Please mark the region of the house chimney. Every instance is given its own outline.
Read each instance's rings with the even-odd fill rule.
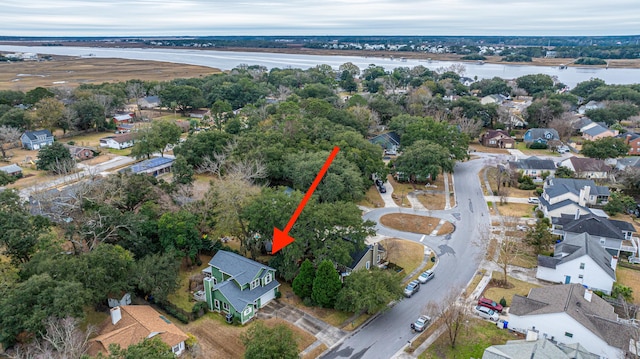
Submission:
[[[592,297],[593,293],[591,290],[587,289],[585,289],[584,298],[586,301],[591,302]]]
[[[537,341],[538,339],[538,332],[537,332],[533,330],[527,330],[526,335],[526,341]]]
[[[112,323],[113,325],[117,324],[122,317],[121,312],[121,310],[119,306],[112,308],[110,311]]]
[[[614,268],[614,272],[617,266],[618,258],[617,256],[616,256],[612,256],[611,259],[611,266],[613,270]]]
[[[625,144],[629,144],[630,143],[631,135],[629,134],[627,134],[625,138]]]
[[[589,199],[590,191],[590,186],[584,186],[584,187],[580,189],[579,196],[579,200],[578,204],[581,206],[586,207],[587,200]]]

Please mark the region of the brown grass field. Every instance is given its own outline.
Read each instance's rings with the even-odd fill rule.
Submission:
[[[631,287],[632,291],[633,299],[634,304],[640,305],[640,270],[636,270],[619,266],[618,265],[616,272],[617,282],[620,284]]]
[[[8,63],[0,63],[0,90],[19,90],[25,92],[39,86],[47,88],[58,87],[69,87],[74,88],[82,84],[126,81],[134,79],[163,81],[179,78],[199,77],[222,72],[219,70],[202,66],[189,65],[164,62],[118,59],[84,58],[61,56],[54,56],[53,60],[36,62],[29,61]]]
[[[383,215],[380,219],[380,222],[385,226],[399,230],[423,234],[431,234],[432,231],[436,229],[437,225],[439,224],[440,218],[397,213]],[[438,233],[440,235],[451,233],[454,229],[452,225],[448,226],[444,226],[449,222],[446,222],[440,229]]]

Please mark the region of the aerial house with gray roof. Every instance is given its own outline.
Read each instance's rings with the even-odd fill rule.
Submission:
[[[209,267],[202,271],[205,275],[204,284],[205,298],[210,310],[226,314],[243,324],[247,322],[255,316],[258,309],[263,307],[276,297],[280,284],[275,279],[276,270],[272,268],[234,253],[221,250],[209,261]]]

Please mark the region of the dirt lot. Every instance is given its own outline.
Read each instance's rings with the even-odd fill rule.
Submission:
[[[399,230],[407,231],[412,233],[429,234],[436,228],[440,220],[439,218],[395,213],[397,214],[388,214],[381,217],[380,222],[385,226]],[[444,235],[453,232],[454,227],[452,225],[448,226],[443,225],[439,230],[438,235]]]
[[[241,334],[245,333],[253,323],[244,326],[230,325],[226,324],[223,317],[219,314],[215,313],[209,313],[204,317],[187,325],[183,325],[178,322],[175,323],[185,332],[191,333],[196,337],[201,348],[201,353],[197,358],[201,359],[212,358],[243,358],[245,349],[240,339]],[[265,325],[272,327],[278,324],[285,324],[293,331],[298,343],[298,350],[301,351],[316,340],[311,334],[281,319],[272,318],[264,321]]]
[[[54,56],[52,61],[35,62],[30,61],[7,63],[0,63],[0,90],[14,90],[27,91],[36,87],[76,87],[81,84],[125,81],[133,79],[162,81],[177,78],[199,77],[221,72],[219,70],[207,67],[163,62],[117,59],[83,58],[60,56]]]

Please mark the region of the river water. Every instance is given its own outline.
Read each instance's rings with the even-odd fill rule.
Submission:
[[[335,69],[347,62],[352,62],[363,70],[371,64],[382,66],[388,71],[398,67],[412,67],[420,65],[433,70],[450,66],[454,64],[463,64],[466,69],[464,76],[481,79],[497,77],[512,79],[531,74],[545,74],[556,77],[559,81],[573,88],[577,83],[594,78],[602,79],[608,84],[633,84],[640,83],[640,69],[614,69],[575,67],[560,69],[556,67],[517,65],[462,63],[447,61],[432,61],[409,59],[404,60],[374,57],[305,55],[293,54],[218,51],[212,50],[136,48],[114,48],[25,46],[0,45],[0,51],[75,56],[87,56],[103,58],[118,58],[138,60],[159,61],[197,65],[227,70],[234,68],[241,64],[260,65],[270,68],[296,68],[307,69],[324,63]]]

